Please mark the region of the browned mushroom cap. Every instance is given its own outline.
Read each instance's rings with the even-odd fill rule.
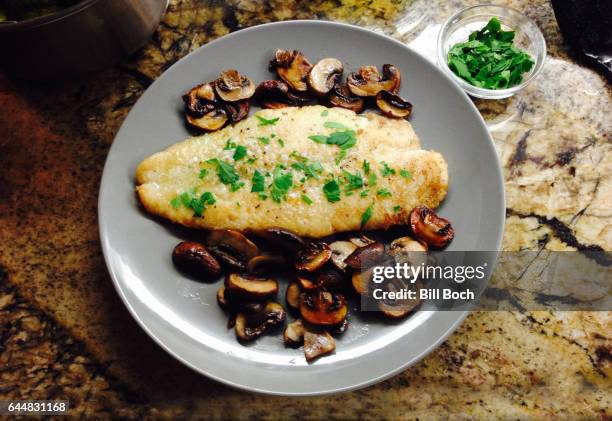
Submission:
[[[331,250],[327,244],[322,242],[314,242],[308,244],[296,254],[296,261],[295,265],[296,269],[311,272],[320,268],[330,259],[332,254]]]
[[[333,88],[337,81],[339,81],[343,72],[343,66],[342,62],[334,58],[324,58],[315,64],[308,75],[308,83],[313,92],[319,95],[326,95]]]
[[[316,279],[315,283],[317,287],[321,287],[330,290],[338,290],[342,289],[345,285],[345,278],[342,272],[339,271],[335,266],[331,265],[325,265],[322,269],[318,271],[316,275]]]
[[[380,91],[376,96],[376,104],[382,113],[389,117],[396,118],[404,118],[409,116],[412,111],[412,104],[398,96],[387,91]]]
[[[219,229],[210,232],[206,239],[206,245],[212,250],[220,250],[224,251],[245,264],[251,259],[260,254],[259,249],[254,243],[238,231],[227,229]]]
[[[328,101],[330,105],[347,109],[354,111],[355,113],[359,113],[363,111],[365,102],[363,98],[353,95],[349,89],[347,84],[341,84],[337,83],[329,93]]]
[[[376,96],[380,91],[384,90],[395,93],[399,90],[401,76],[399,71],[395,66],[386,64],[383,67],[383,74],[381,75],[375,66],[361,66],[357,72],[349,74],[347,81],[348,86],[351,92],[357,96],[368,97]]]
[[[286,301],[288,306],[294,309],[298,309],[299,305],[300,295],[302,291],[300,285],[296,282],[291,282],[287,288],[286,293]]]
[[[283,251],[295,252],[304,247],[306,242],[301,237],[294,233],[280,228],[269,228],[258,234],[272,246],[277,249]]]
[[[295,93],[291,92],[289,87],[285,82],[278,80],[268,80],[260,83],[257,88],[255,96],[257,100],[263,108],[275,109],[306,104],[313,99],[305,93]]]
[[[302,344],[304,338],[304,334],[305,330],[301,319],[296,319],[296,320],[288,324],[283,334],[283,340],[285,345],[291,347],[297,347]]]
[[[230,270],[245,271],[246,269],[247,262],[244,256],[233,256],[234,251],[217,246],[209,246],[208,249],[213,256],[221,263],[222,267]]]
[[[354,252],[345,259],[346,265],[354,269],[363,269],[368,268],[382,261],[385,255],[385,247],[383,243],[379,242],[375,242],[363,247],[357,248]]]
[[[288,263],[286,259],[282,255],[263,254],[263,255],[252,257],[254,258],[250,259],[246,267],[248,272],[254,274],[262,274],[280,272],[288,267]]]
[[[425,206],[418,206],[411,211],[410,218],[410,224],[414,235],[419,239],[423,241],[433,248],[442,248],[447,246],[452,240],[454,236],[454,230],[449,221],[436,215],[433,211]]]
[[[309,291],[309,290],[313,290],[318,288],[318,286],[316,282],[302,275],[303,276],[297,276],[296,280],[299,285],[301,289]]]
[[[284,322],[286,314],[284,308],[280,304],[273,302],[268,302],[263,308],[249,313],[241,312],[236,316],[235,327],[235,331],[237,336],[240,340],[247,341],[253,340],[271,328],[279,325]]]
[[[208,104],[204,106],[205,111],[204,111],[203,115],[197,117],[186,113],[187,122],[192,126],[205,131],[215,131],[223,127],[229,121],[226,111],[212,104]]]
[[[342,322],[346,317],[348,311],[348,307],[345,299],[343,295],[339,293],[333,293],[325,290],[317,289],[318,290],[309,291],[302,293],[300,300],[300,314],[305,321],[314,325],[336,325]]]
[[[243,100],[236,102],[228,102],[224,104],[225,109],[231,121],[235,123],[244,119],[247,117],[250,109],[250,104],[249,100]]]
[[[276,70],[276,72],[280,78],[284,81],[294,90],[300,92],[307,91],[308,87],[306,81],[306,79],[312,67],[311,63],[307,59],[301,52],[295,50],[293,51],[282,50],[278,49],[275,54],[275,58],[270,63],[270,67]]]
[[[181,270],[203,279],[207,280],[211,280],[215,279],[221,275],[221,267],[219,263],[202,244],[195,242],[185,241],[178,244],[173,250],[172,257],[174,264]]]
[[[205,84],[201,84],[194,87],[182,97],[185,104],[185,111],[194,117],[202,117],[207,111],[211,111],[205,107],[216,100],[213,83],[207,83]]]
[[[369,288],[373,274],[373,268],[370,268],[360,272],[354,272],[351,279],[352,286],[357,293],[363,296],[367,295],[369,291]]]
[[[307,361],[309,362],[319,357],[330,353],[334,351],[336,346],[333,337],[328,332],[322,331],[321,332],[309,329],[305,329],[304,334],[304,354]]]
[[[375,240],[371,239],[364,235],[360,235],[359,237],[352,237],[348,240],[358,247],[364,247],[375,242]]]
[[[241,75],[236,69],[230,69],[220,73],[220,78],[215,81],[215,90],[218,96],[223,100],[229,102],[234,102],[249,99],[255,92],[255,85],[248,77]]]
[[[384,316],[394,319],[398,319],[406,316],[416,308],[422,301],[419,296],[419,291],[423,285],[418,281],[413,284],[405,283],[397,279],[390,279],[383,284],[381,288],[385,291],[398,293],[402,289],[406,288],[416,292],[415,298],[411,299],[410,298],[382,299],[377,301],[378,308]]]
[[[261,278],[246,274],[232,273],[226,276],[225,283],[225,293],[227,297],[245,300],[259,300],[276,295],[278,291],[278,284],[276,280],[267,278]]]
[[[225,310],[229,310],[231,306],[225,295],[225,286],[221,286],[217,291],[216,297],[218,305],[219,305],[221,309]]]
[[[426,243],[414,239],[408,236],[407,236],[394,239],[390,244],[388,253],[396,262],[401,264],[405,263],[415,266],[427,263],[427,252],[428,248]]]
[[[332,256],[331,259],[333,263],[339,270],[344,271],[346,270],[346,266],[345,259],[350,255],[357,249],[356,245],[349,241],[336,241],[330,244],[330,248],[332,252]]]

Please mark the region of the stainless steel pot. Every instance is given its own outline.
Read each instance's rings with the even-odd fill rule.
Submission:
[[[65,78],[95,71],[116,62],[126,55],[133,53],[147,41],[157,26],[167,6],[167,0],[85,0],[73,6],[52,14],[21,22],[0,24],[0,67],[9,74],[16,77],[30,79],[50,79]]]

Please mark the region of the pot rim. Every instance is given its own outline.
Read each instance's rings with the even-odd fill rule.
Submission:
[[[81,0],[81,1],[73,5],[53,13],[14,23],[4,23],[0,24],[0,33],[14,32],[23,29],[29,29],[53,23],[78,13],[95,3],[99,2],[101,0]]]

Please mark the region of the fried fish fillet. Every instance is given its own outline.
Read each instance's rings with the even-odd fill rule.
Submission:
[[[448,182],[447,164],[439,152],[420,150],[419,140],[408,122],[372,114],[357,115],[349,110],[316,106],[261,110],[247,119],[218,131],[185,140],[147,158],[138,166],[136,174],[137,193],[145,209],[149,212],[185,226],[205,229],[226,228],[255,232],[271,227],[280,227],[308,237],[322,237],[338,232],[363,229],[382,229],[404,220],[412,208],[421,204],[435,209],[447,194]],[[264,178],[255,176],[255,171]]]

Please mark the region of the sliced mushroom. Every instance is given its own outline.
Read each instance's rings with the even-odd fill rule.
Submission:
[[[407,284],[398,279],[391,279],[382,284],[382,289],[387,292],[393,292],[398,293],[403,289],[407,289],[415,291],[415,298],[382,299],[377,301],[378,307],[382,314],[388,318],[397,319],[405,317],[417,307],[422,301],[419,295],[419,291],[422,287],[419,281],[413,284]]]
[[[360,67],[358,72],[349,74],[347,81],[348,87],[353,94],[364,97],[372,97],[377,95],[380,91],[385,90],[395,94],[399,89],[401,77],[399,70],[393,65],[386,64],[382,67],[383,71],[382,76],[379,72],[376,66],[369,65]]]
[[[330,248],[332,252],[332,256],[331,259],[333,263],[339,270],[344,271],[346,270],[346,266],[345,259],[350,255],[357,249],[356,245],[349,241],[336,241],[330,244]]]
[[[336,84],[333,88],[329,94],[328,100],[330,105],[347,109],[354,111],[355,113],[359,113],[363,111],[365,102],[363,98],[353,95],[349,88],[347,84]]]
[[[335,266],[331,265],[325,265],[321,270],[317,272],[316,279],[315,283],[317,287],[321,287],[330,290],[340,290],[344,288],[345,284],[345,278],[342,272],[339,271]]]
[[[230,69],[221,73],[220,78],[215,81],[215,90],[221,99],[228,102],[234,102],[248,99],[252,97],[255,92],[255,85],[248,77],[241,75],[236,69]]]
[[[288,267],[288,262],[283,256],[279,255],[263,254],[265,255],[256,256],[249,260],[247,267],[247,272],[254,274],[262,274],[280,272]]]
[[[296,319],[296,320],[288,324],[284,331],[283,336],[283,340],[285,345],[291,347],[296,347],[300,346],[303,342],[305,329],[301,319]]]
[[[294,309],[298,309],[299,307],[300,298],[301,290],[300,285],[296,282],[291,282],[287,288],[286,293],[286,301],[288,306]]]
[[[238,338],[244,341],[250,341],[255,339],[268,330],[283,323],[286,315],[284,308],[280,304],[273,302],[268,302],[263,309],[257,312],[248,314],[241,312],[236,316],[235,327],[235,331]]]
[[[376,96],[376,104],[383,114],[389,117],[396,118],[407,118],[411,113],[413,107],[411,103],[394,94],[387,91],[380,91]]]
[[[425,206],[418,206],[411,211],[410,218],[410,223],[413,234],[420,240],[435,248],[442,248],[447,246],[452,240],[454,236],[454,230],[451,224],[448,220],[438,216],[430,209]]]
[[[222,266],[230,270],[245,271],[247,263],[244,256],[239,256],[237,257],[232,254],[234,250],[228,250],[223,248],[219,246],[209,246],[208,249],[213,256],[220,262]]]
[[[348,310],[346,300],[342,294],[318,289],[302,293],[300,300],[300,314],[305,321],[314,325],[337,325],[343,322],[346,317]]]
[[[275,58],[270,63],[270,67],[276,70],[276,72],[280,78],[284,81],[294,90],[300,92],[307,91],[308,87],[306,79],[312,67],[311,63],[307,59],[301,52],[295,50],[293,51],[282,50],[278,49],[275,54]]]
[[[291,106],[302,105],[309,102],[313,99],[305,93],[293,93],[285,82],[278,80],[268,80],[260,83],[256,90],[256,98],[263,108],[267,108],[276,109]]]
[[[369,238],[364,235],[362,235],[358,237],[352,237],[348,240],[358,247],[364,247],[375,242],[375,240]]]
[[[250,104],[249,100],[244,100],[236,102],[231,103],[229,102],[224,104],[227,113],[231,121],[235,123],[244,119],[247,117],[250,109]]]
[[[309,329],[305,329],[304,334],[304,354],[307,361],[310,362],[319,357],[330,353],[335,350],[335,340],[328,332],[322,331],[321,332]]]
[[[185,241],[178,244],[173,250],[172,257],[174,264],[181,270],[204,280],[213,280],[219,277],[222,273],[220,264],[209,252],[204,245],[196,242]]]
[[[228,297],[233,298],[245,300],[261,300],[276,295],[278,291],[278,284],[276,280],[267,278],[261,278],[246,274],[232,273],[226,276],[225,283],[225,290],[226,298]]]
[[[308,244],[296,254],[296,261],[295,265],[296,269],[305,271],[312,272],[322,267],[330,259],[332,254],[331,250],[327,244],[322,242],[313,242]]]
[[[227,123],[229,119],[226,111],[211,104],[205,106],[206,110],[202,116],[196,117],[186,113],[187,122],[192,126],[205,131],[215,131],[223,127]]]
[[[348,267],[361,270],[375,265],[384,259],[385,255],[385,247],[383,243],[379,242],[375,242],[363,247],[358,248],[350,255],[344,261]]]
[[[317,289],[318,287],[317,283],[308,278],[303,275],[297,277],[297,282],[301,288],[302,289],[307,291]]]
[[[370,283],[373,275],[373,267],[363,271],[358,272],[354,272],[351,279],[352,285],[355,291],[359,294],[363,296],[367,296],[368,295]]]
[[[254,257],[260,254],[259,249],[254,243],[238,231],[227,229],[212,230],[206,239],[206,244],[210,247],[215,247],[228,252],[240,261],[247,262]]]
[[[427,263],[427,252],[428,248],[426,243],[414,239],[408,236],[402,237],[393,240],[390,244],[388,254],[398,263],[402,264],[406,263],[412,266],[419,266]]]
[[[269,228],[260,233],[260,236],[276,249],[283,251],[295,252],[304,247],[306,243],[301,237],[294,233],[280,228]]]
[[[216,100],[215,96],[213,83],[207,83],[205,84],[201,84],[194,87],[182,97],[185,104],[185,111],[193,117],[200,117],[209,112],[211,108],[207,108],[205,107]]]
[[[341,335],[345,333],[349,326],[348,318],[347,320],[346,318],[343,322],[338,325],[330,327],[326,329],[331,335],[336,337]]]
[[[325,95],[330,92],[330,91],[341,77],[344,69],[341,61],[334,58],[324,58],[315,64],[308,75],[308,83],[311,89],[318,95]]]
[[[229,310],[231,306],[225,295],[225,286],[221,286],[217,291],[216,297],[218,305],[219,305],[221,309],[225,310]]]

